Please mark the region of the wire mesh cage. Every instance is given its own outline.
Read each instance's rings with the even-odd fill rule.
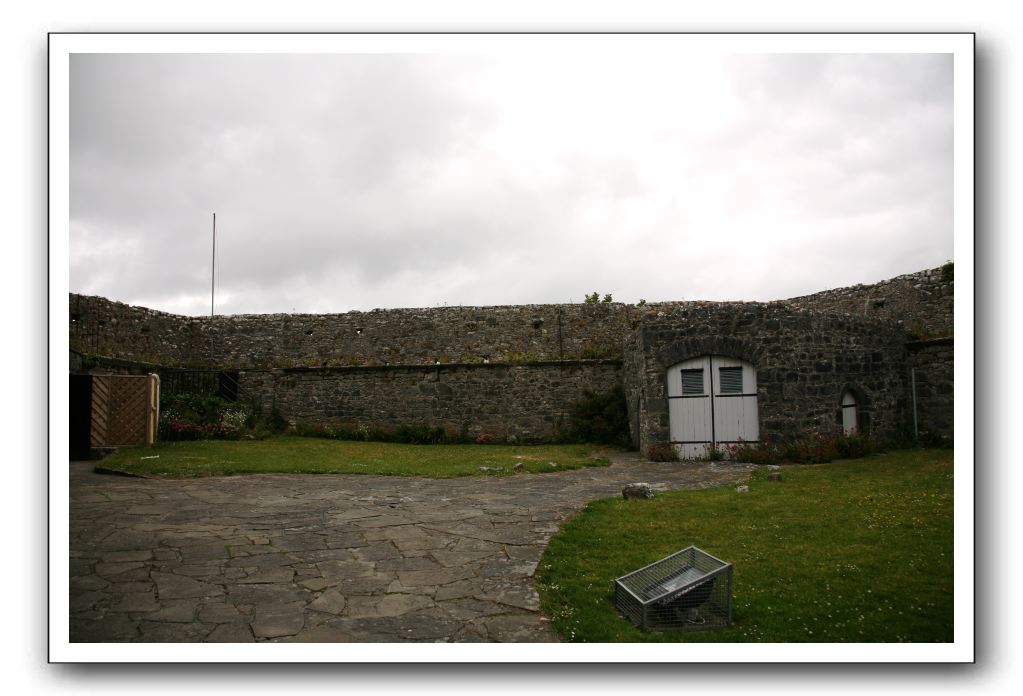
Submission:
[[[616,579],[615,584],[615,606],[622,615],[643,630],[703,630],[727,627],[732,624],[732,565],[713,556],[694,546],[690,546],[665,558]]]

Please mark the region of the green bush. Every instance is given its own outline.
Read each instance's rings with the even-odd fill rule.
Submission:
[[[784,462],[801,464],[824,463],[839,459],[861,458],[878,452],[883,449],[876,441],[863,435],[838,435],[818,434],[781,443],[768,441],[758,444],[742,442],[726,447],[728,455],[733,461],[761,465],[776,464]]]
[[[631,444],[624,388],[617,386],[605,394],[597,394],[588,390],[584,391],[584,396],[572,406],[569,415],[569,425],[568,430],[569,438],[575,441],[606,444],[628,448]]]
[[[849,435],[840,437],[836,441],[839,458],[844,459],[861,458],[873,453],[877,450],[874,442],[864,435]]]
[[[221,423],[224,412],[242,410],[240,405],[223,399],[217,396],[198,394],[178,394],[161,396],[160,403],[161,413],[182,421],[205,425]]]
[[[443,444],[455,441],[459,438],[452,438],[443,427],[423,424],[404,424],[392,429],[380,427],[369,427],[363,424],[330,424],[298,422],[291,433],[301,437],[312,437],[353,441],[372,441],[411,444]]]
[[[208,423],[204,424],[187,421],[175,418],[168,418],[160,420],[158,434],[159,439],[169,441],[218,439],[223,440],[236,440],[240,438],[240,428],[228,423]]]
[[[448,437],[446,432],[443,427],[437,426],[430,426],[423,424],[415,425],[401,425],[394,431],[394,441],[401,443],[414,444],[442,444],[448,442]]]
[[[953,449],[954,445],[954,438],[950,435],[946,436],[926,430],[920,432],[918,439],[918,446],[926,448]]]
[[[200,394],[161,395],[158,438],[166,441],[212,439],[238,439],[242,431],[248,424],[252,415],[245,406],[225,400],[217,396]]]

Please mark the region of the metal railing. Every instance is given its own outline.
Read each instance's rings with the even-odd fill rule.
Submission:
[[[238,400],[238,373],[218,370],[206,370],[171,368],[160,368],[158,372],[161,379],[161,390],[164,395],[193,394],[215,395],[228,401],[234,402]]]

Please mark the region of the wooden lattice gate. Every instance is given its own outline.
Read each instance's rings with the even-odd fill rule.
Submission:
[[[159,390],[159,377],[154,374],[141,376],[131,375],[93,375],[90,418],[90,445],[94,448],[152,444],[156,437],[158,418]]]

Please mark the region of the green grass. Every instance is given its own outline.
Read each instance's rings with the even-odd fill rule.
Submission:
[[[749,642],[952,642],[953,638],[953,469],[951,450],[913,450],[820,465],[784,467],[781,482],[768,481],[760,469],[749,483],[750,492],[739,494],[731,487],[661,494],[652,500],[605,499],[591,503],[553,537],[538,567],[536,578],[542,606],[562,640],[604,642],[656,641]],[[643,633],[618,615],[613,606],[613,579],[692,544],[734,565],[733,628],[698,632]]]
[[[251,473],[349,473],[443,478],[482,475],[500,476],[524,472],[552,472],[591,466],[605,466],[610,463],[593,446],[577,445],[516,446],[494,445],[417,445],[294,437],[281,437],[264,440],[221,441],[213,440],[162,443],[150,448],[123,448],[103,459],[100,465],[105,469],[138,475],[167,478],[180,478]],[[524,465],[518,472],[513,466],[520,462]],[[481,466],[492,470],[481,472]]]

